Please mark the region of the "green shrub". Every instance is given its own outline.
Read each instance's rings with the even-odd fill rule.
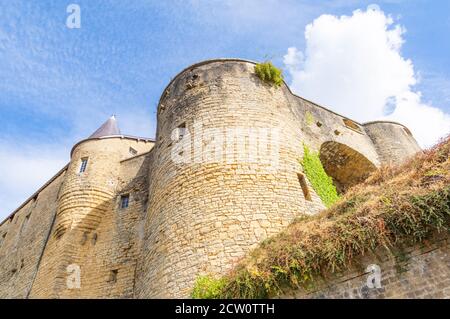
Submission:
[[[191,296],[194,299],[215,299],[219,298],[225,284],[225,279],[215,279],[208,276],[199,276],[196,281]]]
[[[320,160],[319,153],[311,152],[309,148],[304,144],[304,156],[302,162],[301,162],[304,169],[305,173],[313,188],[327,208],[336,202],[339,198],[336,188],[333,183],[332,178],[328,176],[324,169]]]
[[[282,71],[276,67],[270,62],[263,62],[265,63],[260,63],[255,66],[255,71],[257,75],[262,81],[275,85],[276,87],[280,87],[283,82],[283,78]]]

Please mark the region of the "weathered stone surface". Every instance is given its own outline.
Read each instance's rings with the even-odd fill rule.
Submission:
[[[405,252],[395,252],[402,254],[402,258],[385,252],[377,256],[371,255],[355,260],[355,265],[362,266],[350,269],[343,274],[318,283],[312,290],[306,291],[301,289],[288,291],[280,298],[290,298],[303,299],[307,298],[360,299],[405,299],[414,298],[423,299],[438,298],[450,299],[450,259],[449,238],[441,238],[426,246],[417,246],[409,249]],[[365,271],[365,267],[374,264],[379,265],[381,272],[380,287],[369,287],[366,282],[371,273]]]

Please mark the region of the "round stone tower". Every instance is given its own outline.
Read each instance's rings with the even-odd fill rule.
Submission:
[[[95,132],[89,137],[81,141],[74,146],[71,153],[71,160],[66,171],[65,179],[58,195],[58,204],[53,230],[49,239],[33,289],[32,296],[37,297],[69,298],[94,295],[103,287],[98,282],[88,281],[84,279],[94,277],[90,273],[99,274],[104,272],[103,265],[91,260],[85,261],[93,246],[86,243],[97,237],[97,229],[105,216],[111,216],[117,202],[119,176],[121,172],[121,161],[131,156],[130,147],[137,152],[148,151],[146,140],[122,135],[117,125],[115,117],[112,116]],[[90,267],[82,269],[82,285],[77,289],[69,289],[66,281],[69,265],[76,265],[81,266],[89,263]],[[97,260],[102,260],[100,255]]]
[[[110,201],[115,195],[115,190],[120,168],[120,160],[123,159],[124,149],[126,145],[121,137],[114,115],[86,140],[80,142],[73,147],[71,155],[71,161],[68,168],[65,181],[59,199],[58,212],[54,235],[58,237],[63,235],[69,229],[78,229],[84,231],[90,231],[96,228],[108,206]]]
[[[365,130],[372,140],[382,163],[399,163],[414,155],[421,150],[417,142],[408,128],[401,124],[395,122],[385,121],[377,121],[373,122],[364,123]]]
[[[292,95],[286,85],[276,88],[263,82],[254,73],[254,63],[239,60],[216,60],[197,64],[181,72],[168,86],[164,92],[158,108],[157,142],[152,152],[153,159],[149,177],[150,188],[143,258],[136,286],[137,297],[184,297],[188,295],[198,274],[220,274],[231,268],[236,260],[265,238],[278,232],[290,223],[296,215],[319,211],[323,206],[315,194],[301,187],[309,187],[301,172],[300,160],[302,155],[302,133],[290,107]]]

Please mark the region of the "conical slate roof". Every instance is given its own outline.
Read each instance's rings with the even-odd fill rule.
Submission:
[[[92,134],[89,138],[98,138],[106,136],[122,135],[121,134],[119,127],[118,127],[116,119],[114,115],[112,115],[103,125]]]

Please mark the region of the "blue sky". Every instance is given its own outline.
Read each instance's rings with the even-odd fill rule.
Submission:
[[[6,216],[68,161],[70,148],[74,143],[90,134],[112,114],[117,115],[123,133],[153,138],[155,131],[155,110],[161,93],[172,77],[188,65],[206,59],[222,57],[235,57],[254,60],[270,59],[285,71],[287,81],[301,96],[301,75],[290,69],[286,59],[288,48],[295,48],[311,61],[314,50],[307,54],[308,42],[305,38],[305,27],[326,13],[336,17],[351,16],[356,9],[365,10],[373,1],[299,1],[295,0],[165,1],[140,0],[126,1],[87,0],[17,1],[0,1],[0,162],[0,219]],[[440,110],[436,116],[450,113],[450,1],[392,0],[377,2],[381,12],[394,20],[393,26],[402,25],[402,46],[397,50],[403,59],[413,65],[416,83],[406,90],[414,93],[421,92],[419,105],[425,104]],[[81,29],[66,28],[66,8],[72,2],[81,7]],[[337,102],[335,107],[328,102],[327,106],[342,112]],[[323,28],[317,23],[317,33],[322,35]],[[326,97],[318,96],[318,100],[328,101]]]

